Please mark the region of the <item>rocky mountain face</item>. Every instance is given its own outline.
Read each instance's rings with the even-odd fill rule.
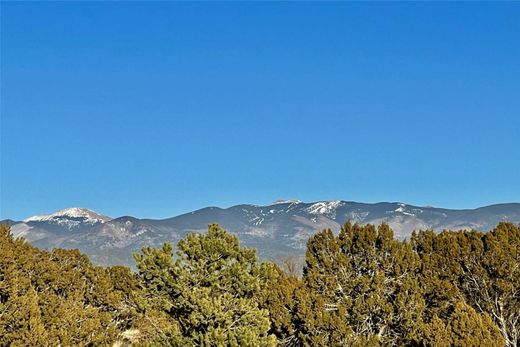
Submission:
[[[205,232],[209,223],[217,223],[239,236],[244,245],[257,248],[261,259],[278,259],[288,255],[303,256],[307,239],[316,232],[325,228],[329,228],[336,232],[340,230],[340,225],[349,220],[363,224],[369,223],[378,224],[385,222],[391,226],[397,238],[407,238],[413,230],[473,229],[488,231],[501,221],[520,222],[520,203],[502,204],[466,210],[457,210],[429,207],[421,207],[398,203],[380,203],[370,204],[345,201],[326,201],[307,203],[295,200],[275,202],[268,206],[246,205],[239,205],[227,208],[209,207],[171,218],[158,220],[129,217],[111,218],[83,208],[71,208],[48,215],[30,217],[23,221],[3,221],[9,223],[14,236],[20,236],[37,246],[43,248],[61,247],[66,248],[78,248],[90,256],[94,263],[106,265],[120,264],[133,266],[132,253],[147,245],[158,246],[165,242],[175,243],[189,232]]]

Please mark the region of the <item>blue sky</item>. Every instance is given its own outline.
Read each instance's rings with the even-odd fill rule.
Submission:
[[[266,204],[278,198],[296,198],[307,201],[339,199],[367,202],[392,201],[457,208],[469,208],[494,203],[520,201],[520,3],[133,3],[99,2],[1,3],[1,218],[19,219],[72,206],[88,207],[112,216],[167,217],[210,205],[225,207],[240,203]]]

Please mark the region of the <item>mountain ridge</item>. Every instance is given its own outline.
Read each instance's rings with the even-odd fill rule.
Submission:
[[[204,232],[208,224],[217,223],[239,236],[244,245],[257,248],[260,256],[269,259],[278,258],[288,255],[302,256],[308,238],[321,229],[329,228],[338,233],[342,224],[349,220],[362,224],[379,224],[385,222],[391,226],[397,238],[408,238],[413,230],[473,229],[488,231],[501,221],[520,223],[520,203],[502,203],[469,209],[451,209],[423,206],[416,206],[399,202],[359,203],[361,202],[340,200],[305,202],[297,200],[285,200],[266,205],[241,204],[223,208],[211,206],[164,219],[139,218],[128,216],[113,218],[105,216],[89,209],[75,208],[64,209],[48,215],[33,216],[21,221],[9,221],[14,237],[25,237],[28,241],[41,248],[61,247],[66,248],[77,248],[89,255],[94,263],[108,265],[118,264],[133,265],[132,253],[145,245],[159,246],[164,242],[175,243],[189,232]]]

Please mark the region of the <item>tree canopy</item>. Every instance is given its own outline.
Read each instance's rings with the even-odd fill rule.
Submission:
[[[485,233],[474,231],[415,231],[409,240],[396,240],[389,225],[360,225],[347,222],[338,233],[328,230],[320,231],[309,239],[303,266],[300,272],[289,259],[283,267],[271,262],[258,262],[255,250],[241,246],[238,238],[216,225],[209,225],[206,233],[190,233],[175,246],[168,243],[159,248],[145,247],[134,255],[138,272],[119,266],[105,268],[92,265],[87,257],[76,250],[41,250],[12,235],[8,227],[0,224],[0,346],[96,346],[100,345],[185,346],[497,346],[517,347],[520,341],[520,226],[502,222],[492,231]]]
[[[274,274],[272,266],[257,263],[255,250],[241,247],[238,238],[226,232],[217,225],[209,225],[207,234],[190,234],[178,244],[177,259],[173,258],[173,248],[169,243],[158,249],[147,247],[135,256],[139,273],[149,297],[156,302],[158,308],[168,313],[176,322],[170,330],[160,337],[160,342],[182,346],[276,346],[275,336],[268,333],[270,327],[269,312],[259,307],[268,278]]]

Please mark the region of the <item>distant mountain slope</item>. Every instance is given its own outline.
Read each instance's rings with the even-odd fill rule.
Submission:
[[[261,258],[278,258],[289,254],[302,255],[308,238],[317,231],[326,228],[338,231],[343,223],[349,220],[363,224],[369,223],[378,224],[385,222],[391,226],[397,238],[407,238],[413,230],[432,229],[439,231],[445,229],[473,229],[488,231],[501,221],[520,222],[520,203],[500,204],[473,209],[459,210],[414,206],[401,203],[380,203],[370,204],[347,201],[326,201],[306,203],[296,200],[276,202],[268,206],[240,205],[227,208],[209,207],[171,218],[159,220],[134,218],[129,216],[113,219],[84,208],[73,208],[59,211],[49,215],[31,217],[21,222],[10,221],[14,236],[22,236],[37,246],[45,248],[59,247],[80,249],[89,255],[94,262],[101,264],[120,264],[133,265],[131,253],[146,245],[158,246],[165,242],[175,243],[190,231],[204,232],[210,223],[217,223],[239,236],[242,243],[248,246],[257,248]]]

